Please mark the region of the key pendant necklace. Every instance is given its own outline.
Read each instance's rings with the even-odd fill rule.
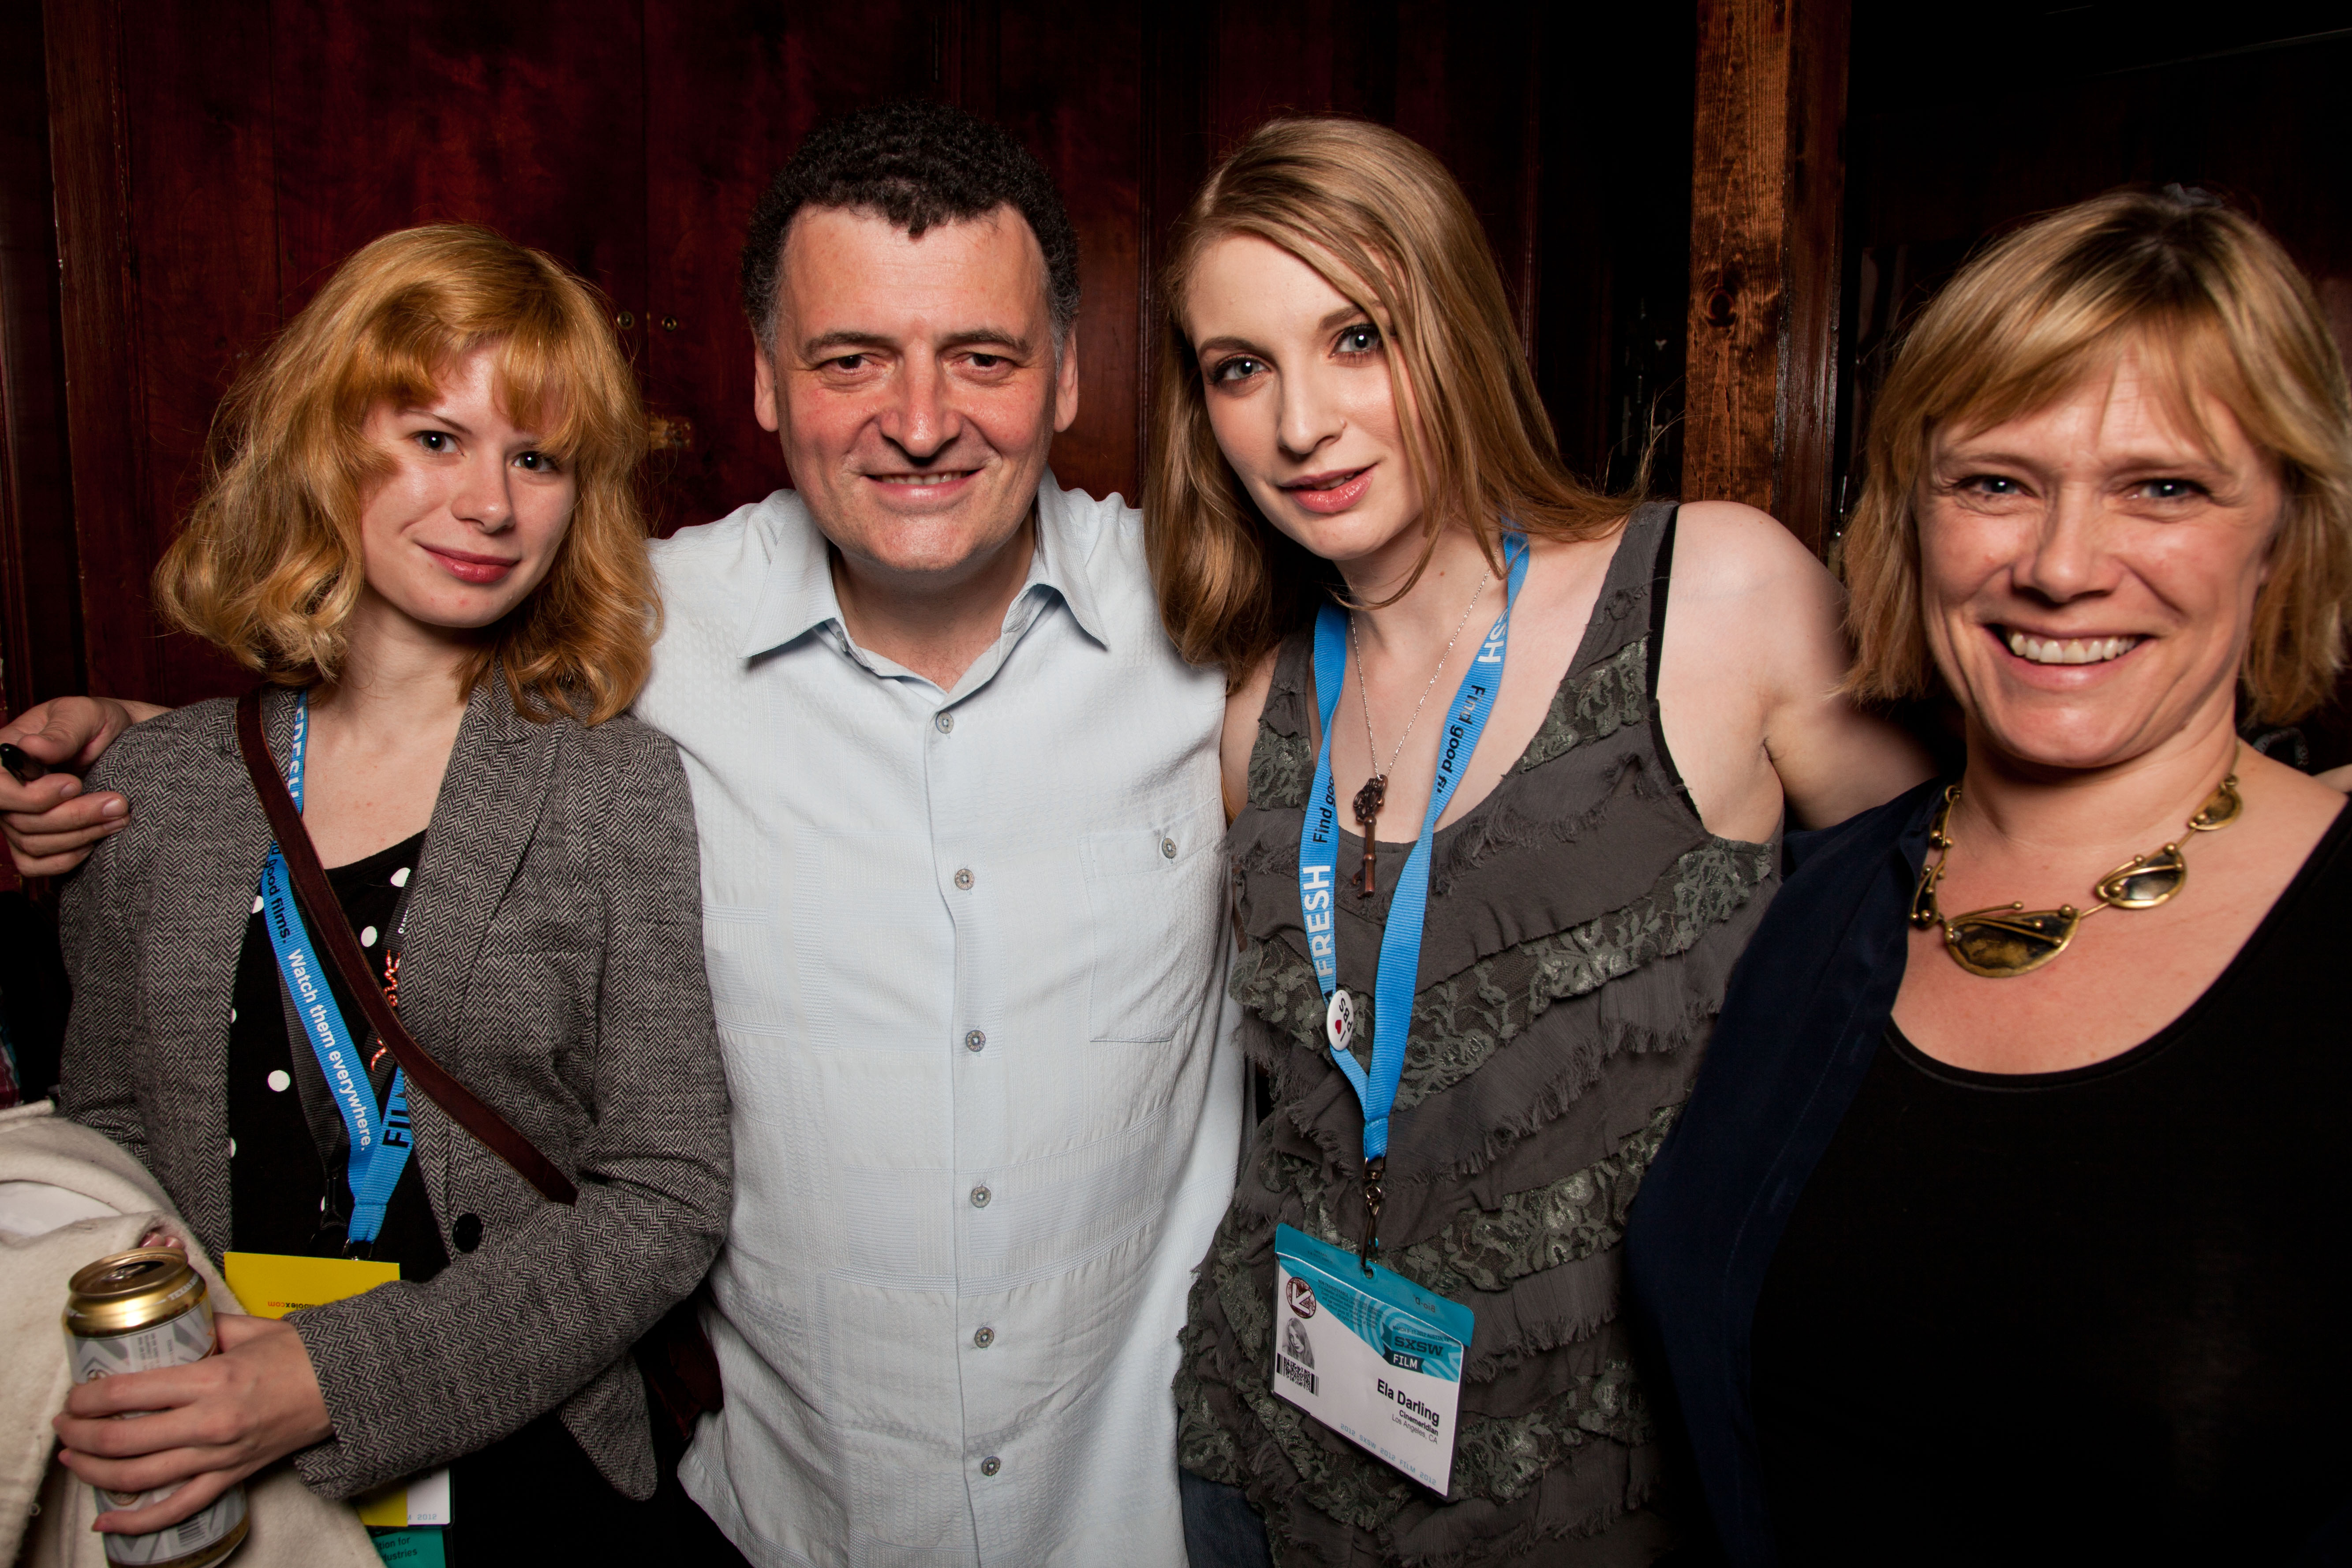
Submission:
[[[1384,805],[1388,779],[1423,707],[1485,589],[1492,580],[1491,569],[1482,578],[1444,650],[1386,765],[1368,778],[1353,797],[1352,811],[1363,841],[1363,865],[1353,880],[1360,898],[1370,898],[1375,891],[1377,818]],[[1367,733],[1368,757],[1377,757],[1377,744],[1372,732],[1369,700],[1356,617],[1349,615],[1350,649],[1359,678],[1360,695]]]

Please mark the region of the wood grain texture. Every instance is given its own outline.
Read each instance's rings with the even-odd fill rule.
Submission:
[[[1687,499],[1727,499],[1769,508],[1775,471],[1772,447],[1783,304],[1782,250],[1786,235],[1790,0],[1700,0],[1694,139],[1684,492]]]
[[[1770,510],[1811,546],[1820,549],[1829,522],[1828,482],[1834,429],[1841,138],[1845,85],[1846,0],[1700,0],[1694,138],[1684,491],[1686,497],[1731,499]]]
[[[49,166],[47,89],[41,13],[37,0],[10,0],[0,7],[0,24],[20,46],[0,53],[0,708],[12,712],[53,695],[82,690],[80,608],[73,521],[53,197]]]
[[[146,579],[155,553],[140,500],[147,491],[143,362],[131,286],[124,174],[127,162],[121,82],[122,25],[117,6],[105,1],[49,0],[43,16],[60,278],[60,307],[87,674],[91,691],[103,695],[145,696],[165,689],[164,658],[147,611]]]

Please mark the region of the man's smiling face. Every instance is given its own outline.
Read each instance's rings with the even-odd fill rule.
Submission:
[[[1008,205],[972,219],[933,226],[918,240],[874,212],[813,207],[796,216],[787,234],[779,275],[772,354],[757,355],[755,408],[762,427],[775,431],[800,495],[852,571],[908,588],[949,587],[986,568],[1027,520],[1055,434],[1073,421],[1078,402],[1074,342],[1056,356],[1048,310],[1045,256],[1025,220]]]

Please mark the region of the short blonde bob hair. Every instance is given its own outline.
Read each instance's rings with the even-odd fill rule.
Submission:
[[[1966,265],[1906,332],[1871,418],[1864,488],[1843,543],[1857,658],[1848,685],[1862,697],[1904,700],[1940,690],[1921,622],[1916,498],[1936,427],[1984,428],[2047,406],[2134,351],[2186,430],[2200,430],[2196,406],[2209,396],[2231,413],[2252,444],[2275,464],[2286,498],[2241,668],[2242,697],[2251,717],[2277,723],[2303,716],[2331,696],[2343,658],[2346,597],[2352,589],[2352,408],[2341,357],[2310,286],[2276,241],[2247,217],[2209,195],[2169,188],[2165,193],[2116,192],[2052,214],[2002,238]]]
[[[495,353],[499,400],[509,419],[545,435],[545,449],[576,479],[572,520],[545,580],[487,636],[461,679],[468,693],[496,667],[519,712],[541,722],[561,711],[595,724],[626,708],[646,679],[659,609],[636,487],[647,437],[642,403],[600,297],[551,258],[473,226],[438,225],[390,233],[354,253],[231,391],[214,424],[207,483],[187,523],[155,571],[156,600],[173,624],[216,644],[254,671],[286,686],[336,679],[346,652],[345,629],[364,585],[359,522],[366,497],[392,466],[362,430],[373,407],[426,402],[447,368],[481,347]]]
[[[1599,494],[1568,473],[1527,364],[1486,234],[1458,184],[1435,157],[1410,139],[1378,124],[1332,117],[1274,120],[1256,130],[1212,174],[1179,223],[1160,289],[1163,312],[1144,511],[1146,542],[1163,623],[1181,654],[1197,664],[1223,664],[1234,680],[1289,632],[1307,623],[1332,570],[1267,524],[1220,452],[1208,417],[1202,375],[1185,321],[1188,282],[1210,246],[1233,235],[1256,236],[1297,257],[1381,328],[1406,451],[1426,498],[1423,553],[1399,597],[1417,582],[1443,530],[1455,523],[1472,530],[1499,572],[1502,521],[1540,538],[1603,537],[1629,512],[1630,502]]]

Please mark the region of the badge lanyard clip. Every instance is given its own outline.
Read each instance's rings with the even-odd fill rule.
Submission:
[[[1506,605],[1470,663],[1447,713],[1435,776],[1419,836],[1394,886],[1376,973],[1373,1005],[1380,1025],[1369,1073],[1353,1057],[1354,1007],[1349,994],[1338,987],[1336,911],[1339,806],[1331,772],[1332,729],[1349,652],[1347,612],[1327,601],[1318,611],[1314,637],[1313,667],[1322,732],[1316,773],[1300,833],[1299,876],[1302,915],[1312,966],[1326,1003],[1325,1043],[1362,1106],[1366,1224],[1359,1258],[1368,1277],[1378,1251],[1390,1117],[1402,1079],[1427,901],[1434,828],[1466,772],[1501,685],[1512,605],[1525,577],[1529,549],[1524,534],[1506,535]]]

